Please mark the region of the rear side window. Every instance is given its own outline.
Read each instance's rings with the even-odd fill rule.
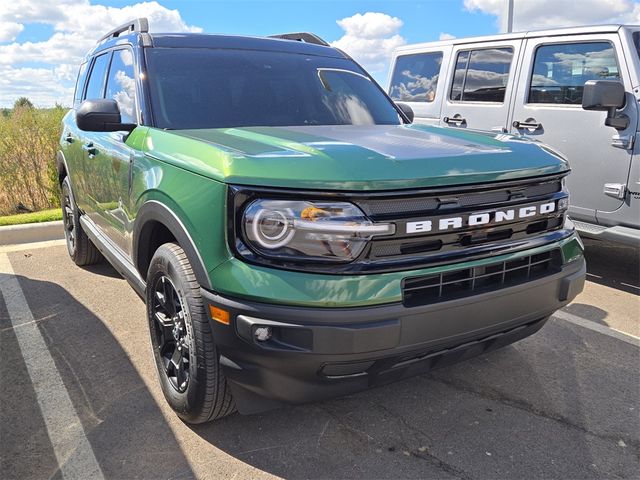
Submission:
[[[74,99],[73,105],[75,109],[81,103],[83,90],[86,79],[87,72],[88,62],[84,62],[80,67],[75,88]]]
[[[613,45],[608,42],[593,42],[589,43],[570,43],[540,46],[536,51],[533,70],[530,82],[528,103],[545,103],[577,105],[581,104],[585,81],[596,79],[620,79],[619,70]]]
[[[84,99],[98,99],[103,98],[105,79],[106,73],[109,63],[110,54],[108,53],[96,57],[92,67],[84,97]]]
[[[435,97],[443,56],[442,52],[432,52],[428,53],[405,55],[397,57],[391,82],[390,95],[394,100],[402,101],[421,102],[433,102]]]
[[[458,101],[503,103],[514,51],[512,47],[504,47],[460,52],[458,55],[450,97],[451,100]]]
[[[128,49],[114,50],[107,82],[105,98],[116,100],[120,109],[121,117],[123,123],[137,123],[135,113],[136,109],[135,94],[135,78],[132,52]]]

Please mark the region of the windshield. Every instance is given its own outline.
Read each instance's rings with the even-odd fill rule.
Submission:
[[[361,125],[393,125],[401,123],[399,115],[389,100],[355,63],[349,60],[310,55],[257,51],[219,50],[199,48],[153,48],[147,50],[147,68],[152,107],[156,126],[160,128],[179,129],[220,128],[254,126]]]

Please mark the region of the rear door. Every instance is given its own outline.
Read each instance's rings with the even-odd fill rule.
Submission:
[[[441,123],[452,127],[506,132],[510,102],[515,84],[514,80],[516,67],[522,43],[522,39],[512,39],[472,45],[464,44],[454,46],[452,53],[453,64],[447,77],[447,89],[441,113]]]
[[[440,111],[446,88],[442,77],[446,74],[446,68],[450,60],[451,45],[445,46],[422,48],[418,51],[411,51],[399,53],[394,59],[389,88],[389,94],[393,100],[406,103],[413,109],[416,123],[439,124]]]
[[[604,194],[604,184],[615,184],[626,185],[631,161],[631,149],[615,147],[612,143],[614,134],[626,137],[635,136],[638,117],[636,101],[631,93],[627,94],[627,105],[620,113],[627,115],[630,120],[628,129],[619,132],[604,125],[606,112],[586,111],[581,108],[582,96],[585,82],[590,79],[623,80],[627,93],[633,90],[625,70],[619,67],[624,59],[617,34],[578,35],[557,37],[532,38],[527,40],[516,94],[511,122],[511,131],[542,142],[564,154],[569,160],[572,172],[566,181],[571,194],[571,214],[575,219],[596,223],[596,211],[611,212],[622,206],[625,200]]]

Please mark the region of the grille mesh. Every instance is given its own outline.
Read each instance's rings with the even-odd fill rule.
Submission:
[[[497,290],[529,281],[536,278],[540,278],[558,272],[561,265],[561,255],[559,249],[506,261],[475,267],[461,269],[434,275],[406,278],[403,283],[403,302],[405,306],[412,307],[465,297],[488,291]]]

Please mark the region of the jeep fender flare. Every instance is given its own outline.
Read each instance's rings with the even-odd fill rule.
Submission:
[[[59,149],[56,154],[56,160],[55,158],[56,168],[59,182],[60,184],[65,174],[69,176],[69,171],[64,153]]]
[[[156,200],[149,200],[142,205],[135,218],[132,240],[132,258],[135,266],[142,278],[146,279],[146,272],[140,268],[141,264],[150,261],[153,252],[148,252],[144,250],[149,243],[152,230],[151,225],[157,222],[167,228],[185,252],[200,286],[210,290],[211,287],[208,274],[201,256],[192,238],[184,224],[172,210],[164,204]]]

